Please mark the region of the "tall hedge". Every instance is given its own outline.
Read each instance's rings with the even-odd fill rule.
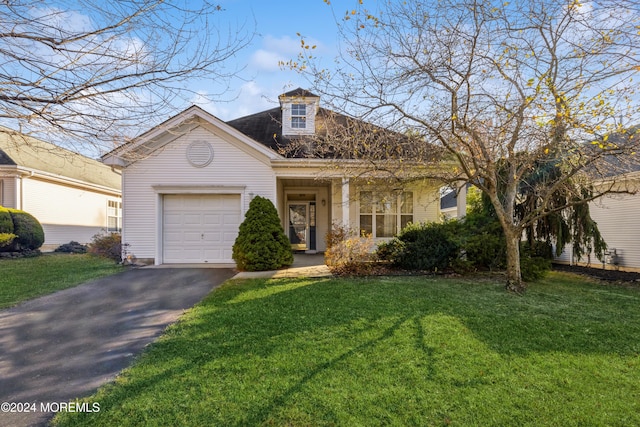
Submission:
[[[290,243],[284,232],[276,210],[271,200],[256,195],[251,202],[244,220],[239,228],[239,233],[233,246],[232,256],[239,270],[248,271],[262,271],[273,270],[291,265],[294,261]]]
[[[44,242],[44,232],[42,226],[36,218],[24,211],[15,209],[0,207],[0,233],[7,234],[12,234],[16,236],[9,245],[3,246],[0,250],[7,251],[11,251],[34,250],[40,248]]]

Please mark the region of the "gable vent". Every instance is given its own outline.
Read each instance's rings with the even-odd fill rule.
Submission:
[[[199,140],[193,142],[188,146],[186,154],[187,159],[192,166],[200,168],[205,167],[212,162],[214,153],[211,144],[205,141]]]

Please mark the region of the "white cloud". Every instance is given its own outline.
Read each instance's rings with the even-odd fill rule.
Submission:
[[[272,72],[277,71],[281,68],[279,65],[281,61],[286,63],[284,56],[280,55],[276,52],[268,51],[262,49],[258,49],[251,57],[250,63],[251,67],[258,70]]]
[[[253,53],[249,63],[251,67],[259,71],[275,72],[280,70],[279,62],[286,62],[293,59],[295,60],[302,49],[300,40],[288,36],[276,37],[268,35],[263,38],[262,47]],[[305,40],[306,44],[321,46],[316,40]]]

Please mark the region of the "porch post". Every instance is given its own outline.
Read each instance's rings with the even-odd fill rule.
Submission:
[[[349,178],[346,177],[342,179],[341,203],[342,209],[342,223],[345,227],[349,227],[349,217],[350,205],[349,200],[350,202],[349,183]]]

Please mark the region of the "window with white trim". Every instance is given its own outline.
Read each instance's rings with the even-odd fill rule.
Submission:
[[[122,226],[122,202],[113,200],[108,200],[107,205],[107,232],[121,232]]]
[[[291,104],[291,128],[296,129],[306,129],[306,104]]]
[[[413,192],[401,192],[385,193],[369,191],[361,191],[359,201],[359,220],[361,233],[371,234],[373,238],[388,238],[393,237],[408,224],[413,222]]]

